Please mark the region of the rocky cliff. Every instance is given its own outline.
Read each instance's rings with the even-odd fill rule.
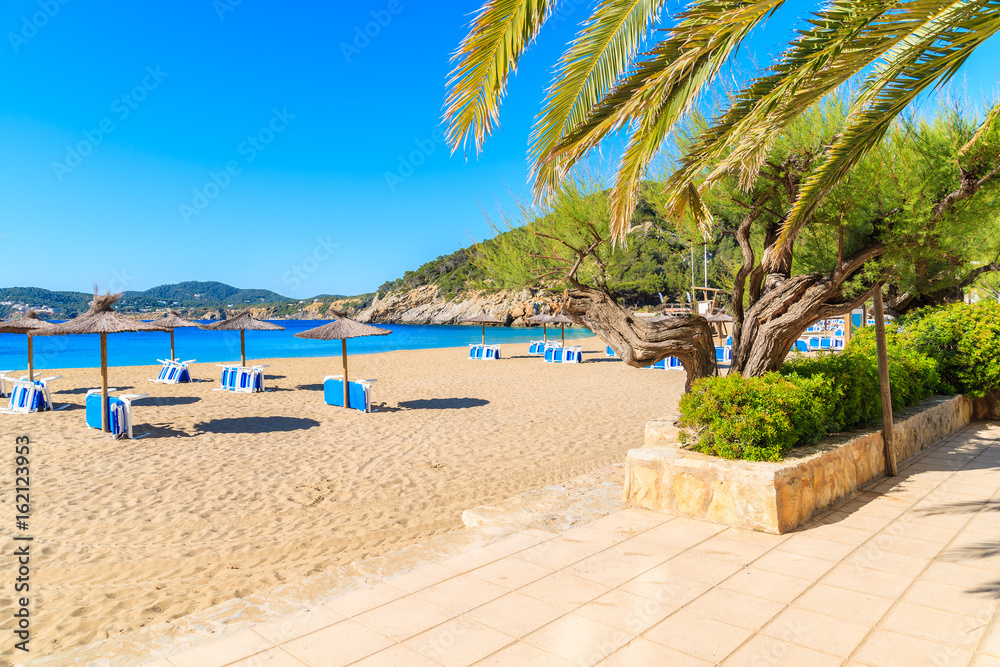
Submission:
[[[483,292],[467,291],[448,299],[441,297],[436,286],[428,285],[406,291],[392,292],[377,296],[371,306],[361,311],[356,316],[361,322],[412,324],[456,324],[476,315],[482,310],[504,321],[509,326],[526,326],[524,319],[540,312],[550,313],[557,304],[557,300],[541,294],[536,290],[526,289],[519,291]]]

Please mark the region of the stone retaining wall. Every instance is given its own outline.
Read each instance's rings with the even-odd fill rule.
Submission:
[[[857,431],[825,439],[815,446],[794,450],[794,456],[777,463],[728,460],[682,449],[677,440],[676,416],[646,423],[646,447],[629,450],[624,488],[625,505],[685,515],[749,529],[778,534],[789,531],[807,520],[815,513],[884,473],[885,467],[881,429]],[[975,411],[973,400],[959,396],[931,398],[896,415],[894,429],[897,460],[902,461],[970,422]]]

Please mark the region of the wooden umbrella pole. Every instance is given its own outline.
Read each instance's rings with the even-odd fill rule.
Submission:
[[[485,323],[483,323],[482,326],[482,344],[485,345]]]
[[[27,337],[27,344],[28,366],[28,377],[29,381],[34,382],[33,359],[33,337],[29,334]]]
[[[547,342],[547,328],[546,330],[547,325],[543,322],[543,340],[546,344]]]
[[[893,439],[893,419],[885,333],[884,314],[883,304],[880,284],[875,292],[874,303],[878,364],[882,406],[883,424],[883,436],[887,475],[894,477],[897,473],[897,465]]]
[[[107,341],[105,333],[100,333],[100,340],[101,365],[102,383],[101,421],[102,427],[102,431],[109,432],[108,415],[109,404],[108,393],[108,377],[107,354]]]
[[[562,346],[565,347],[565,323],[561,323],[561,334]]]
[[[170,355],[171,360],[176,359],[175,353],[174,336],[174,329],[170,329],[170,347],[171,357]]]
[[[349,381],[348,374],[348,369],[347,346],[346,337],[342,339],[343,382],[343,399],[344,409],[349,408],[349,396],[348,385]]]
[[[246,366],[245,347],[245,336],[244,338],[245,331],[242,329],[240,329],[241,345],[241,365],[245,367]]]

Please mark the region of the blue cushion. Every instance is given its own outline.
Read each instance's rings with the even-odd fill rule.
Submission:
[[[338,379],[327,379],[324,383],[324,400],[329,405],[343,407],[343,381]],[[367,396],[363,385],[355,382],[348,382],[348,393],[349,407],[361,411],[367,411]]]
[[[100,412],[101,398],[101,393],[93,393],[86,396],[86,425],[91,428],[101,429],[102,427]],[[111,432],[116,434],[120,431],[114,428],[118,421],[114,410],[112,410],[112,406],[121,403],[120,399],[113,397],[109,397],[108,402],[109,413],[108,422]],[[118,425],[119,430],[121,425]]]

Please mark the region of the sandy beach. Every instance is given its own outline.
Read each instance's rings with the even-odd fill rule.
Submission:
[[[83,400],[86,390],[100,385],[97,369],[44,370],[64,377],[52,383],[54,403],[69,406],[57,412],[0,416],[3,434],[12,455],[15,435],[31,437],[31,502],[33,626],[32,658],[174,618],[373,555],[391,556],[394,549],[461,526],[461,511],[556,482],[623,460],[627,448],[641,446],[645,420],[674,411],[683,387],[683,372],[637,370],[604,356],[601,342],[584,338],[585,364],[556,366],[527,355],[527,345],[506,345],[504,361],[468,361],[464,348],[402,351],[351,357],[352,378],[377,378],[373,396],[379,412],[368,414],[325,406],[320,388],[324,375],[339,373],[339,358],[253,360],[267,364],[267,393],[250,395],[217,392],[219,369],[213,364],[192,365],[193,384],[163,385],[149,382],[157,367],[112,367],[110,386],[152,395],[134,404],[135,440],[114,441],[84,426]],[[10,540],[15,515],[11,495],[2,494],[1,531]],[[11,592],[0,598],[4,632],[10,632]]]

